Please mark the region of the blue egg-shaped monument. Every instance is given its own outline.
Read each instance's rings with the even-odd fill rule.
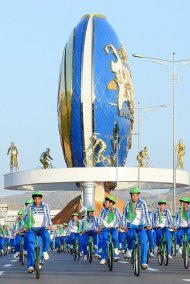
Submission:
[[[68,167],[91,167],[118,166],[124,166],[126,161],[128,151],[131,147],[132,141],[134,118],[134,96],[132,79],[127,56],[124,46],[120,41],[115,31],[103,15],[93,14],[89,14],[84,16],[72,32],[66,44],[63,54],[60,72],[58,99],[58,107],[59,129],[62,147],[66,163]]]

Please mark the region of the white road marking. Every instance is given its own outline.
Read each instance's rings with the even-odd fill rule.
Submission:
[[[190,282],[190,279],[182,279],[183,281]]]
[[[8,267],[12,266],[12,264],[5,264],[4,267]]]
[[[1,275],[6,271],[0,271],[0,275]]]
[[[11,262],[17,262],[17,260],[11,260]]]
[[[153,269],[155,268],[148,267],[147,270],[150,271],[159,272],[159,270],[157,269]]]
[[[117,261],[120,263],[128,264],[130,262],[122,261]]]

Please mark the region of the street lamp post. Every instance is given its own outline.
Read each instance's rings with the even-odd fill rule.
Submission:
[[[138,135],[138,155],[140,152],[140,110],[143,110],[145,112],[156,110],[157,108],[161,108],[168,107],[171,105],[165,104],[160,105],[156,106],[142,107],[140,107],[140,102],[138,102],[137,111],[137,116],[138,132],[136,133],[134,133]],[[138,163],[138,187],[140,190],[140,169],[139,160]]]
[[[175,96],[176,98],[175,90],[175,86],[178,79],[176,75],[176,63],[181,63],[182,66],[185,66],[190,64],[190,59],[178,60],[175,59],[175,54],[173,51],[173,56],[172,60],[160,59],[161,58],[148,57],[141,54],[134,54],[131,56],[138,58],[140,58],[149,59],[151,62],[163,65],[164,67],[168,69],[168,64],[171,63],[172,63],[172,74],[170,77],[171,82],[172,80],[173,90],[172,94],[173,106],[173,113],[172,117],[173,123],[172,121],[173,127],[173,213],[177,212],[176,211],[176,152],[175,154],[176,148],[176,119],[175,108],[176,110],[175,101]]]

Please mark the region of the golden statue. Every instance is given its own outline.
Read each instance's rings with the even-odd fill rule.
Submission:
[[[106,144],[102,139],[98,138],[97,138],[96,134],[93,134],[92,138],[93,140],[93,144],[94,142],[92,149],[94,152],[97,147],[99,148],[97,155],[98,155],[96,162],[97,163],[103,162],[105,159],[104,152],[105,152],[107,148]]]
[[[11,154],[10,155],[10,172],[13,172],[14,168],[16,172],[17,171],[19,170],[18,165],[18,160],[17,155],[18,157],[18,152],[17,148],[14,144],[14,142],[11,142],[11,144],[9,148],[8,147],[7,155]]]
[[[185,147],[185,144],[184,144],[182,139],[180,139],[179,142],[176,147],[177,157],[177,168],[183,170],[184,164]]]
[[[50,156],[50,153],[49,155],[50,149],[48,148],[46,148],[46,151],[42,153],[40,157],[40,161],[43,167],[43,169],[46,169],[53,166],[51,166],[51,161],[49,161],[54,159]]]
[[[148,154],[148,148],[146,147],[144,147],[144,149],[140,151],[138,155],[137,156],[138,166],[141,167],[145,167],[144,159],[149,159]]]

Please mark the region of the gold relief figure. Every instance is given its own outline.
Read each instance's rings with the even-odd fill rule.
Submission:
[[[138,155],[137,156],[138,166],[141,167],[145,167],[144,159],[149,159],[148,154],[148,148],[146,147],[144,147],[144,149],[140,151]]]
[[[97,138],[96,134],[93,134],[92,138],[93,142],[93,145],[92,150],[95,151],[98,146],[99,148],[99,150],[98,150],[96,163],[99,163],[104,161],[105,159],[104,152],[106,151],[107,147],[106,143],[101,139],[99,138]]]
[[[179,142],[176,147],[177,157],[177,168],[183,170],[184,164],[185,147],[185,144],[184,144],[182,139],[180,139]]]
[[[49,151],[50,153],[50,149],[48,148],[46,148],[46,151],[42,153],[40,157],[40,161],[44,169],[46,169],[50,167],[52,167],[51,164],[51,160],[53,160],[52,156],[51,158]]]
[[[118,97],[117,102],[119,110],[121,110],[124,103],[128,103],[129,110],[131,115],[131,117],[133,117],[134,111],[134,93],[131,75],[128,65],[128,60],[127,55],[124,48],[124,45],[121,45],[120,49],[118,50],[111,44],[106,46],[105,45],[105,50],[106,54],[110,54],[109,53],[110,48],[116,59],[116,61],[111,61],[110,67],[112,72],[115,73],[115,78],[109,82],[107,88],[110,90],[114,90],[118,89]]]
[[[18,165],[18,152],[17,148],[14,144],[14,142],[11,142],[11,144],[9,148],[8,147],[7,155],[10,155],[10,172],[13,172],[15,168],[15,171],[18,171],[19,170]]]

